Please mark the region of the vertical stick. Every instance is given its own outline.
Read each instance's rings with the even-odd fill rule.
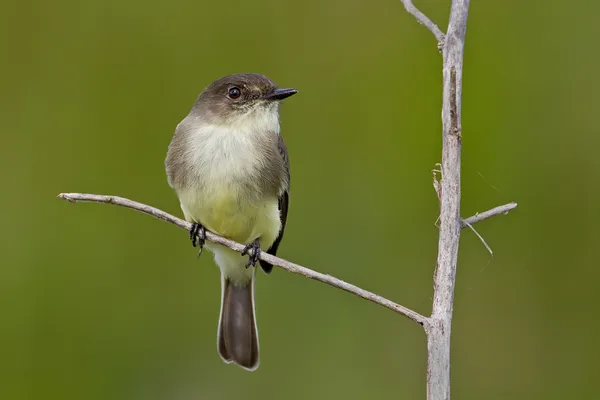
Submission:
[[[427,327],[428,347],[427,392],[427,400],[448,400],[450,396],[450,339],[456,271],[461,227],[460,208],[460,164],[462,140],[461,125],[461,105],[463,58],[469,0],[453,0],[448,28],[443,47],[443,104],[442,109],[443,137],[441,196],[440,229],[437,264],[434,276],[434,299],[430,323]]]

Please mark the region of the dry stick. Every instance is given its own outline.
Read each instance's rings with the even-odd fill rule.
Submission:
[[[443,98],[442,113],[443,135],[441,196],[440,229],[437,264],[434,275],[434,296],[432,312],[429,323],[425,328],[428,340],[427,385],[427,400],[450,400],[450,340],[454,292],[460,233],[463,224],[460,215],[460,167],[462,138],[461,123],[461,108],[464,43],[468,13],[469,0],[453,0],[447,33],[444,39],[443,56]]]
[[[491,248],[484,239],[474,227],[463,219],[461,219],[461,227],[466,226],[471,229],[476,236],[477,236],[484,246],[487,249],[491,256],[493,256],[493,252]]]
[[[472,225],[472,224],[481,220],[481,218],[485,219],[487,214],[493,211],[497,214],[499,212],[503,214],[509,213],[508,211],[517,207],[516,203],[512,202],[512,203],[507,204],[485,212],[481,214],[477,214],[467,220],[461,218],[461,229],[466,227],[470,228],[483,244],[491,255],[493,256],[493,251],[484,239]]]
[[[416,322],[422,326],[427,324],[428,318],[410,309],[385,298],[329,275],[320,273],[261,251],[260,259],[266,261],[287,271],[313,279],[341,289],[392,310]],[[61,193],[57,197],[72,202],[92,202],[112,204],[136,210],[173,224],[187,231],[191,230],[192,224],[156,208],[118,196],[72,193]],[[220,244],[239,252],[244,250],[244,245],[207,231],[206,239],[214,243]]]
[[[444,38],[444,33],[439,29],[437,25],[433,23],[430,19],[414,6],[412,0],[401,0],[407,12],[415,17],[419,23],[427,27],[434,35],[438,41],[440,48],[443,44]]]
[[[343,290],[373,302],[405,316],[423,326],[428,325],[428,318],[416,312],[385,298],[338,279],[329,275],[323,274],[266,253],[261,251],[260,258],[289,272],[299,274],[311,279],[314,279]],[[93,202],[111,204],[135,210],[173,224],[187,231],[191,229],[192,224],[156,208],[137,202],[122,197],[92,194],[70,193],[62,193],[57,196],[72,203],[81,202]],[[209,241],[226,246],[236,251],[240,252],[244,249],[244,245],[207,231],[206,234]],[[489,218],[495,215],[505,213],[517,205],[511,208],[505,208],[509,205],[494,208],[495,214],[489,211],[479,214],[486,216],[477,221]]]
[[[497,207],[480,214],[479,213],[465,220],[461,218],[461,228],[469,227],[483,244],[491,255],[493,256],[493,251],[484,239],[472,225],[472,224],[488,218],[488,214],[494,215],[503,214],[507,214],[511,210],[517,207],[516,203],[512,202],[505,205]],[[441,170],[437,170],[433,169],[433,184],[437,197],[441,202],[441,186],[436,173],[441,173]],[[439,218],[436,221],[435,226],[439,228],[438,222]],[[435,164],[440,166],[441,169],[441,164]]]
[[[466,219],[462,220],[461,226],[463,229],[467,223],[472,225],[476,223],[497,215],[501,214],[506,215],[510,211],[517,207],[517,203],[512,202],[505,205],[499,206],[489,210],[475,215]]]

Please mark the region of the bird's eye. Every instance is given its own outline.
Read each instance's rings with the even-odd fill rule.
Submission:
[[[237,87],[231,87],[228,91],[228,97],[232,99],[236,99],[240,97],[241,95],[241,90]]]

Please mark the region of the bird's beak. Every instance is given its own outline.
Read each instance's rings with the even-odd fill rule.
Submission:
[[[279,101],[298,93],[298,90],[291,88],[288,88],[284,89],[277,89],[273,92],[265,96],[264,99],[271,101]]]

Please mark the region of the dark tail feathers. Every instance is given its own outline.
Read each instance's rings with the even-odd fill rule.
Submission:
[[[254,278],[244,286],[239,286],[233,283],[227,277],[222,277],[223,281],[221,312],[218,331],[218,351],[223,360],[228,363],[233,362],[250,371],[256,370],[259,365],[259,352],[258,335],[254,311]]]

